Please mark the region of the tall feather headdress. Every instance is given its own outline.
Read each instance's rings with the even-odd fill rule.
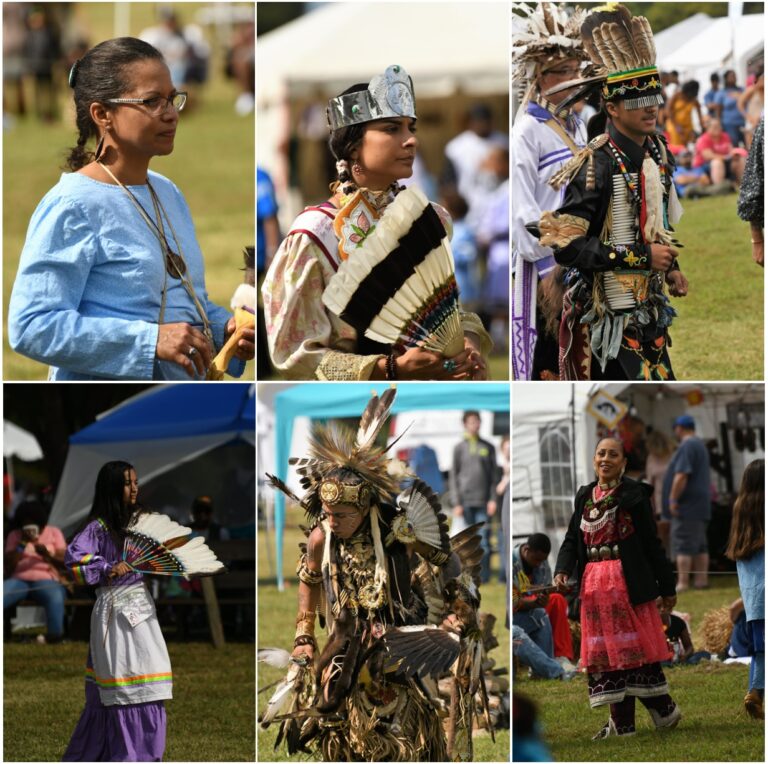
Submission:
[[[528,99],[522,95],[531,88],[535,76],[539,73],[545,71],[565,59],[588,60],[580,35],[580,29],[585,16],[584,11],[578,8],[570,13],[563,5],[552,2],[541,2],[534,5],[523,3],[512,3],[512,33],[511,38],[512,74],[513,82],[520,88],[521,102]]]
[[[651,27],[647,19],[641,16],[634,17],[626,7],[617,3],[610,3],[596,9],[587,15],[581,27],[581,34],[585,48],[600,78],[601,93],[605,101],[621,100],[627,109],[636,109],[663,103],[661,80],[656,64],[656,51]]]
[[[283,492],[303,507],[309,516],[316,519],[322,511],[322,504],[355,504],[363,508],[379,499],[388,499],[397,491],[398,479],[389,472],[389,459],[387,452],[394,442],[384,449],[376,445],[377,436],[388,419],[396,393],[396,388],[389,388],[380,396],[373,394],[362,415],[356,433],[333,423],[315,428],[310,437],[309,456],[288,460],[300,476],[300,482],[306,492],[301,499],[280,479],[272,475],[267,475],[272,486]],[[362,481],[349,484],[330,475],[336,468],[344,468],[356,474]]]
[[[322,301],[327,308],[372,340],[402,349],[420,344],[426,349],[452,358],[464,349],[464,334],[460,318],[459,299],[452,252],[444,226],[431,204],[419,189],[411,187],[400,192],[375,224],[375,234],[362,237],[352,255],[343,261],[323,292]]]

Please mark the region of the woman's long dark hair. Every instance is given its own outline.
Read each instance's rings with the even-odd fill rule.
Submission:
[[[730,560],[745,560],[764,548],[765,470],[765,459],[757,459],[748,464],[743,474],[739,492],[734,504],[729,539],[725,554]]]
[[[366,123],[345,126],[330,133],[328,145],[335,161],[344,160],[351,164],[351,152],[361,144],[366,127]],[[352,180],[351,167],[348,171],[338,174],[336,179],[330,186],[332,192],[335,192],[339,184],[345,184]],[[368,89],[368,85],[364,83],[358,83],[343,91],[340,96],[356,92],[361,92]]]
[[[71,71],[69,85],[73,88],[78,134],[77,144],[70,152],[66,165],[73,171],[77,171],[93,159],[93,153],[85,150],[85,145],[91,137],[98,138],[99,132],[90,115],[90,105],[95,102],[105,103],[108,99],[121,97],[130,86],[126,73],[126,67],[137,61],[151,59],[163,60],[162,54],[151,45],[139,39],[130,37],[122,37],[105,41],[95,46],[74,64]]]
[[[124,461],[112,461],[104,464],[97,475],[93,502],[86,523],[99,519],[105,523],[118,549],[122,549],[126,534],[126,529],[137,508],[133,505],[126,505],[123,501],[126,473],[135,469],[132,465]]]

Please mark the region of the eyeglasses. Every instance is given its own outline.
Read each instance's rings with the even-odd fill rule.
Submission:
[[[172,106],[177,112],[181,112],[185,105],[188,93],[184,92],[178,92],[169,97],[157,96],[142,99],[136,98],[121,98],[107,99],[107,103],[114,104],[140,104],[146,106],[150,115],[155,116],[159,116],[163,114]]]

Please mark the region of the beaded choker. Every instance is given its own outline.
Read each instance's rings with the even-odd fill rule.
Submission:
[[[610,490],[618,486],[621,481],[621,478],[617,478],[617,479],[603,483],[598,481],[598,485],[601,490],[605,491]]]

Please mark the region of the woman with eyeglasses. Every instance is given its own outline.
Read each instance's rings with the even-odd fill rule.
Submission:
[[[236,328],[231,313],[209,301],[205,285],[203,259],[187,203],[178,188],[168,179],[148,169],[152,157],[170,155],[186,94],[174,89],[167,66],[158,50],[139,39],[125,37],[106,41],[94,47],[73,65],[68,81],[74,92],[78,139],[68,158],[69,170],[41,201],[31,219],[10,302],[8,322],[10,345],[18,352],[50,366],[50,380],[117,379],[203,379],[214,355]],[[240,377],[245,361],[254,357],[253,331],[242,339],[227,373]],[[85,148],[91,139],[97,143],[93,152]]]

